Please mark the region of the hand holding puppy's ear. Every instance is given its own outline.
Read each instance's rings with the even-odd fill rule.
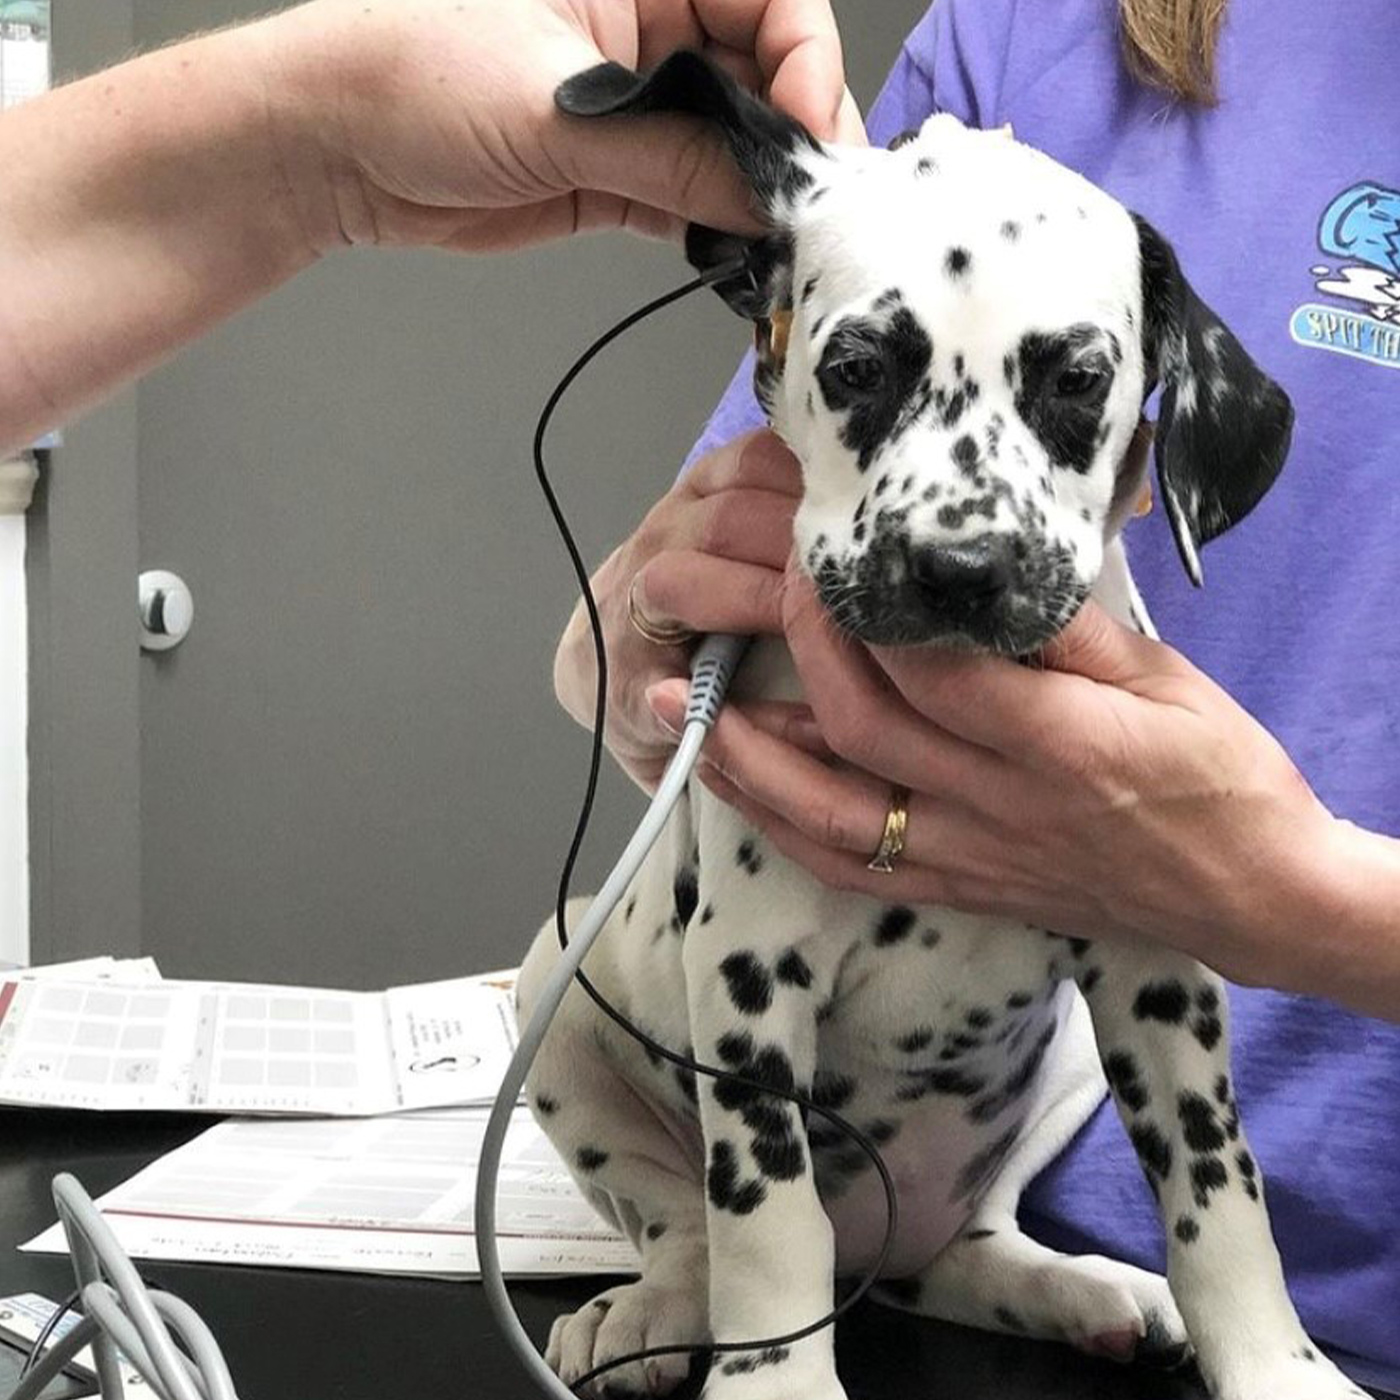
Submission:
[[[751,189],[718,131],[684,101],[654,101],[649,119],[582,121],[555,105],[556,88],[577,89],[572,111],[603,113],[611,99],[623,111],[639,70],[657,71],[667,55],[681,48],[719,57],[724,67],[709,88],[733,87],[735,110],[767,112],[777,124],[857,140],[860,118],[843,86],[841,50],[828,0],[600,0],[398,0],[393,5],[367,6],[356,0],[314,0],[250,27],[262,84],[275,99],[270,119],[280,161],[305,195],[303,221],[317,250],[349,243],[426,244],[470,251],[515,247],[588,229],[616,227],[677,238],[690,221],[751,233],[764,226]],[[793,115],[779,118],[728,75],[730,68]],[[328,189],[304,191],[314,178]]]

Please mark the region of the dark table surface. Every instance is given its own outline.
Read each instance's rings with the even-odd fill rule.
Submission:
[[[242,1400],[535,1400],[536,1393],[498,1337],[481,1289],[475,1283],[394,1279],[309,1271],[142,1262],[143,1276],[189,1301],[209,1324],[224,1350]],[[1065,1347],[1001,1337],[911,1317],[862,1302],[838,1328],[838,1370],[852,1400],[897,1400],[904,1396],[953,1400],[1201,1400],[1202,1393],[1186,1376],[1168,1376],[1081,1357]],[[72,1286],[67,1258],[19,1254],[17,1246],[54,1220],[49,1183],[56,1171],[71,1170],[95,1197],[208,1126],[210,1120],[166,1115],[104,1115],[0,1109],[0,1297],[27,1290],[62,1299]],[[600,1280],[516,1284],[511,1292],[531,1334],[542,1342],[556,1313],[578,1306],[600,1288]]]

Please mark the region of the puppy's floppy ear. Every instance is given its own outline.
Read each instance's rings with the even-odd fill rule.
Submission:
[[[1161,492],[1183,565],[1197,587],[1202,581],[1198,549],[1241,520],[1261,499],[1281,470],[1291,438],[1294,411],[1286,393],[1256,365],[1227,327],[1190,287],[1169,244],[1149,223],[1134,214],[1140,246],[1143,320],[1142,337],[1150,390],[1158,380],[1162,388],[1155,440],[1155,458]]]
[[[770,218],[779,217],[787,203],[813,183],[813,177],[800,158],[821,155],[821,146],[799,123],[756,98],[709,58],[689,50],[674,53],[649,73],[641,76],[616,63],[606,63],[567,79],[555,92],[556,105],[567,114],[586,117],[665,112],[690,113],[718,124],[738,165]]]

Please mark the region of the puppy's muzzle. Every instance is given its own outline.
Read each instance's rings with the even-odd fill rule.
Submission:
[[[1006,535],[988,534],[965,542],[920,545],[911,549],[908,557],[910,603],[916,606],[924,623],[935,632],[966,632],[975,635],[995,619],[1016,579],[1016,562],[1012,540]]]

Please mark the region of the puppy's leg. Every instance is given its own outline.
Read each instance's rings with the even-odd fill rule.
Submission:
[[[607,1220],[631,1238],[641,1258],[640,1280],[608,1289],[576,1313],[558,1318],[551,1331],[545,1358],[567,1385],[613,1358],[654,1346],[708,1341],[707,1276],[702,1146],[692,1123],[690,1132],[618,1067],[643,1054],[632,1042],[613,1044],[621,1035],[576,985],[566,995],[530,1075],[527,1088],[533,1112],[589,1200]],[[686,1377],[691,1358],[685,1353],[627,1364],[600,1377],[590,1390],[597,1395],[609,1388],[642,1395],[664,1395]],[[559,955],[552,922],[540,933],[520,975],[521,1018],[528,1017],[538,988]],[[590,974],[607,976],[590,959]]]
[[[1265,1209],[1262,1179],[1239,1122],[1229,1070],[1226,995],[1221,979],[1186,956],[1135,947],[1074,944],[1078,981],[1088,1000],[1110,1089],[1159,1205],[1168,1237],[1168,1277],[1204,1376],[1217,1400],[1338,1400],[1365,1395],[1310,1344],[1289,1299]]]
[[[1064,1146],[1102,1100],[1104,1088],[1086,1007],[1076,996],[1057,1048],[1052,1081],[1046,1085],[1049,1109],[1025,1131],[963,1229],[921,1274],[884,1285],[877,1296],[891,1306],[988,1330],[1066,1341],[1087,1353],[1173,1366],[1190,1353],[1185,1330],[1165,1279],[1127,1264],[1097,1256],[1073,1257],[1057,1253],[1028,1238],[1017,1225],[1017,1204],[1026,1185]]]
[[[816,1065],[818,1007],[830,988],[830,974],[808,962],[816,909],[812,889],[708,802],[702,808],[701,898],[711,917],[691,923],[682,946],[689,1011],[697,1058],[773,1087],[811,1089]],[[817,1195],[802,1117],[793,1103],[756,1090],[704,1078],[698,1095],[706,1145],[711,1325],[718,1343],[785,1335],[823,1317],[833,1305],[835,1252],[832,1227]],[[715,1356],[706,1389],[706,1400],[845,1400],[835,1373],[832,1333],[828,1328],[795,1343]]]

